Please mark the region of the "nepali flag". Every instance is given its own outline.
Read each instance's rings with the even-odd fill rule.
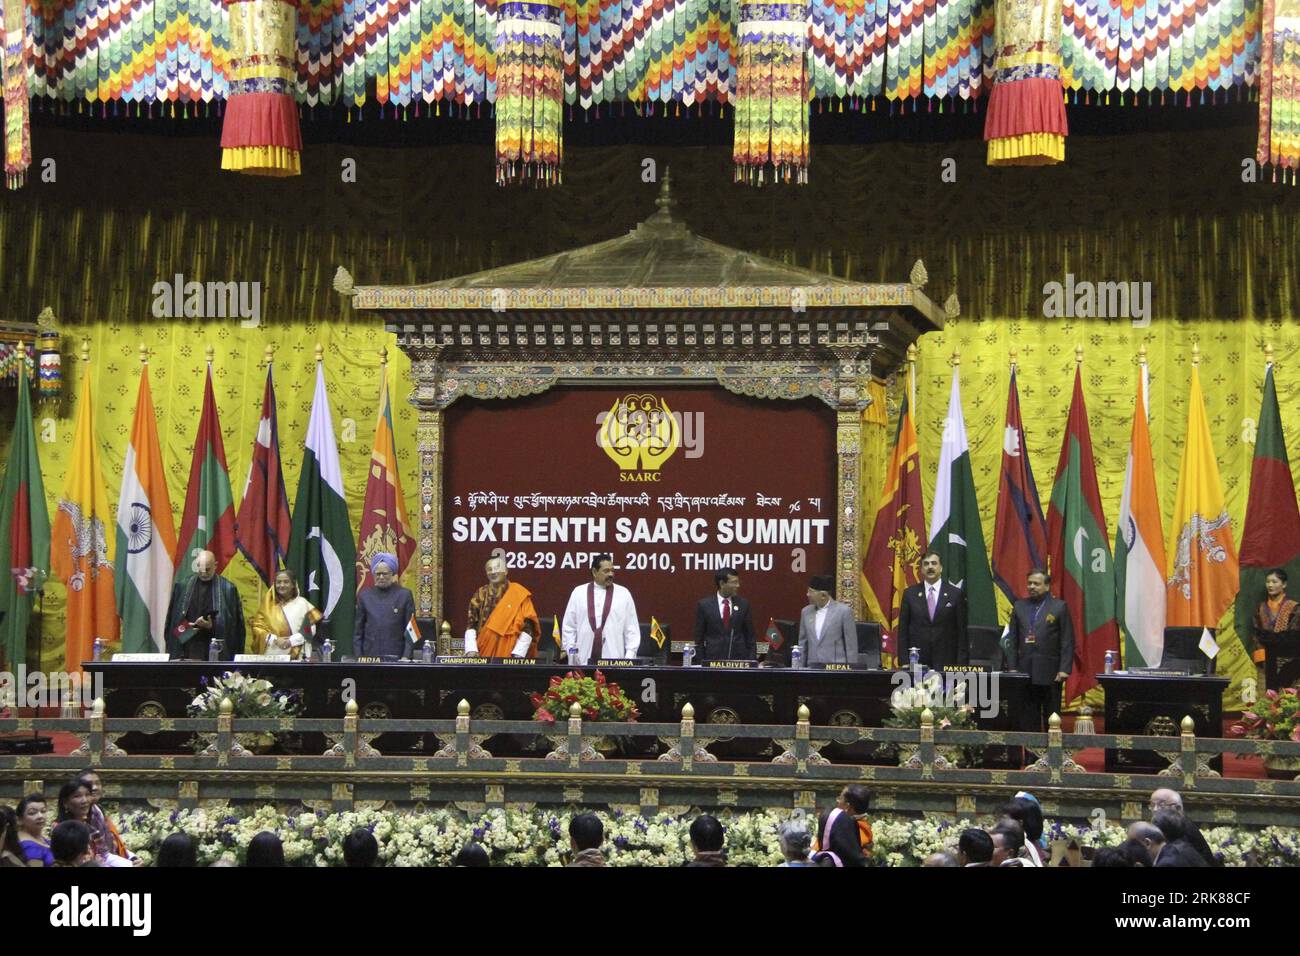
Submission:
[[[1012,364],[1004,433],[1001,471],[992,554],[992,570],[996,584],[1011,603],[1027,597],[1027,576],[1034,568],[1045,568],[1047,549],[1046,525],[1030,464],[1019,402],[1015,368]]]
[[[249,471],[236,521],[236,545],[269,588],[287,552],[291,531],[291,520],[281,462],[276,405],[271,364],[268,363],[262,411],[252,450]]]

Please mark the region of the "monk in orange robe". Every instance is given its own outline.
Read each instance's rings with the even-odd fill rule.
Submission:
[[[541,629],[530,592],[519,584],[509,581],[504,559],[492,558],[485,565],[488,583],[476,591],[469,603],[465,636],[465,654],[490,658],[521,657],[535,658]]]

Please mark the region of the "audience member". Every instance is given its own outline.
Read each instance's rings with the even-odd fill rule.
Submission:
[[[812,835],[804,818],[799,817],[781,823],[778,828],[778,841],[784,860],[779,866],[784,867],[811,867],[817,865],[810,858]]]
[[[57,815],[56,822],[60,823],[69,820],[77,820],[89,826],[89,813],[91,801],[88,785],[79,780],[70,780],[60,788],[57,804]]]
[[[867,866],[873,840],[872,831],[867,816],[871,795],[865,787],[859,784],[850,784],[844,788],[838,796],[836,806],[820,818],[817,838],[813,848],[815,852],[832,851],[844,866]]]
[[[1092,859],[1091,867],[1134,867],[1134,864],[1128,855],[1117,848],[1104,847],[1097,850]]]
[[[1166,839],[1161,831],[1153,824],[1143,821],[1133,822],[1128,828],[1127,837],[1131,840],[1135,841],[1146,850],[1154,866],[1165,845]]]
[[[160,847],[155,866],[160,867],[184,867],[193,868],[197,866],[197,845],[189,834],[182,832],[176,832],[165,838]]]
[[[52,866],[54,861],[48,842],[45,837],[46,805],[44,794],[34,793],[25,797],[18,803],[16,812],[19,830],[19,842],[29,867],[45,867]]]
[[[1208,865],[1186,839],[1187,821],[1181,812],[1170,810],[1160,810],[1153,815],[1152,825],[1161,831],[1165,839],[1165,845],[1153,865],[1163,867],[1204,867]]]
[[[250,842],[247,850],[244,867],[284,867],[285,863],[283,847],[281,840],[276,834],[269,831],[262,831],[254,836]]]
[[[1041,865],[1036,862],[1031,863],[1026,858],[1024,832],[1019,823],[1009,818],[1002,818],[991,827],[989,832],[994,844],[994,854],[991,866],[1020,866]]]
[[[604,837],[603,826],[598,818],[593,813],[583,813],[572,818],[569,825],[570,846],[574,856],[568,867],[602,867],[606,865],[604,857],[600,849]]]
[[[471,842],[459,850],[453,862],[453,867],[490,867],[490,857],[485,848],[479,843]]]
[[[921,865],[924,867],[957,867],[961,865],[956,854],[949,850],[941,850],[929,855]]]
[[[80,820],[68,819],[56,825],[50,836],[50,849],[54,859],[53,866],[60,867],[77,867],[95,863],[95,858],[91,845],[91,834],[89,826]]]
[[[102,779],[94,768],[86,768],[78,775],[77,780],[85,785],[88,791],[90,805],[86,822],[90,826],[92,833],[92,845],[101,863],[110,866],[138,865],[139,861],[127,849],[116,827],[106,815],[100,805],[103,793]]]
[[[1027,861],[1030,866],[1044,866],[1046,862],[1046,841],[1043,836],[1044,822],[1041,806],[1033,795],[1023,791],[1018,793],[1013,800],[1002,809],[1002,814],[1020,824],[1024,834],[1026,858],[1032,854],[1033,860]]]
[[[705,814],[694,819],[689,829],[689,836],[694,854],[694,859],[686,863],[685,866],[708,867],[723,867],[727,866],[724,847],[724,829],[719,821],[711,815]]]
[[[960,836],[958,846],[958,862],[962,867],[979,866],[990,866],[994,853],[994,842],[991,836],[984,830],[972,827],[964,830]]]
[[[1136,839],[1127,838],[1115,848],[1130,861],[1130,865],[1137,867],[1150,867],[1152,863],[1152,857],[1146,846]]]
[[[1153,815],[1162,810],[1174,811],[1183,816],[1185,824],[1185,839],[1208,866],[1223,866],[1223,862],[1215,857],[1203,835],[1191,820],[1186,816],[1181,795],[1176,790],[1161,788],[1152,793],[1149,802],[1149,809]]]
[[[0,868],[26,868],[26,861],[23,849],[20,843],[17,816],[12,808],[0,805]]]
[[[357,827],[345,839],[342,847],[345,865],[350,868],[367,868],[377,866],[379,851],[378,842],[369,828]]]

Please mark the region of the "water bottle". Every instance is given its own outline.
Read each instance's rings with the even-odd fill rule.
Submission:
[[[915,647],[909,647],[909,667],[913,669],[919,666],[919,648]]]
[[[791,651],[791,667],[795,669],[799,669],[803,667],[802,653],[801,646],[795,645]]]
[[[421,653],[421,658],[423,663],[434,663],[434,648],[432,643],[427,639],[423,641]]]
[[[689,667],[693,666],[695,654],[695,647],[692,643],[683,648],[683,667]]]
[[[208,656],[208,662],[219,662],[221,658],[222,642],[219,638],[214,637],[209,641]]]
[[[102,638],[96,637],[93,642],[92,660],[98,662],[102,660],[104,642]]]
[[[566,650],[568,666],[575,666],[578,664],[579,656],[579,650],[576,644],[571,644]]]
[[[331,662],[334,650],[334,645],[331,639],[326,637],[321,645],[321,654],[323,662]]]
[[[1115,656],[1113,650],[1108,650],[1105,652],[1104,663],[1104,673],[1111,674],[1114,672]]]

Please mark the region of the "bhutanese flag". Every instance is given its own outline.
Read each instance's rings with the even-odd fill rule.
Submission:
[[[165,626],[174,572],[173,556],[176,549],[176,534],[157,432],[147,365],[142,368],[134,421],[127,451],[117,510],[115,588],[118,612],[121,618],[122,649],[129,653],[164,652],[167,648]]]
[[[1166,608],[1164,581],[1165,557],[1163,531],[1148,424],[1148,367],[1144,361],[1141,366],[1115,545],[1116,604],[1120,625],[1125,637],[1124,660],[1126,666],[1158,667],[1163,655]]]
[[[880,495],[874,525],[864,558],[864,594],[869,614],[881,623],[884,636],[882,653],[893,654],[893,640],[897,628],[903,590],[920,580],[920,560],[926,544],[926,533],[917,438],[908,397],[904,395],[893,449]]]
[[[1205,409],[1197,365],[1194,359],[1192,370],[1187,433],[1168,548],[1167,593],[1167,619],[1169,625],[1215,628],[1236,595],[1239,587],[1239,565]]]
[[[381,384],[381,398],[368,475],[357,550],[357,592],[373,584],[369,562],[379,553],[392,553],[398,560],[397,577],[404,570],[414,552],[415,544],[406,510],[395,446],[394,430],[386,374]]]
[[[217,574],[224,569],[236,552],[235,514],[226,458],[213,387],[213,371],[208,362],[203,405],[196,435],[187,492],[177,544],[175,563],[178,577],[187,577],[193,574],[192,565],[199,552],[207,550],[215,554]]]
[[[18,375],[18,394],[13,436],[0,505],[0,547],[5,555],[0,573],[0,657],[11,672],[26,661],[27,631],[35,593],[42,587],[49,572],[51,532],[37,450],[25,364],[20,364]]]
[[[1271,363],[1266,367],[1240,554],[1239,592],[1236,604],[1237,633],[1257,662],[1263,661],[1263,652],[1255,638],[1253,619],[1259,604],[1265,600],[1264,579],[1269,568],[1280,567],[1287,571],[1290,581],[1300,583],[1300,511],[1281,424],[1273,367]]]
[[[67,587],[65,669],[70,673],[80,672],[82,661],[91,660],[93,643],[96,636],[110,643],[118,638],[119,624],[115,598],[113,563],[116,542],[107,533],[110,515],[100,463],[90,383],[91,371],[90,364],[84,362],[71,455],[65,486],[58,503],[52,531],[51,550],[52,571]]]
[[[776,624],[774,619],[770,618],[767,625],[765,636],[769,646],[770,651],[780,650],[784,644],[784,636],[779,628]]]
[[[555,616],[553,620],[552,636],[557,648],[562,649],[562,635],[561,631],[560,616]]]
[[[666,637],[660,625],[652,615],[650,627],[650,637],[655,642],[657,647],[662,648],[665,642]]]

